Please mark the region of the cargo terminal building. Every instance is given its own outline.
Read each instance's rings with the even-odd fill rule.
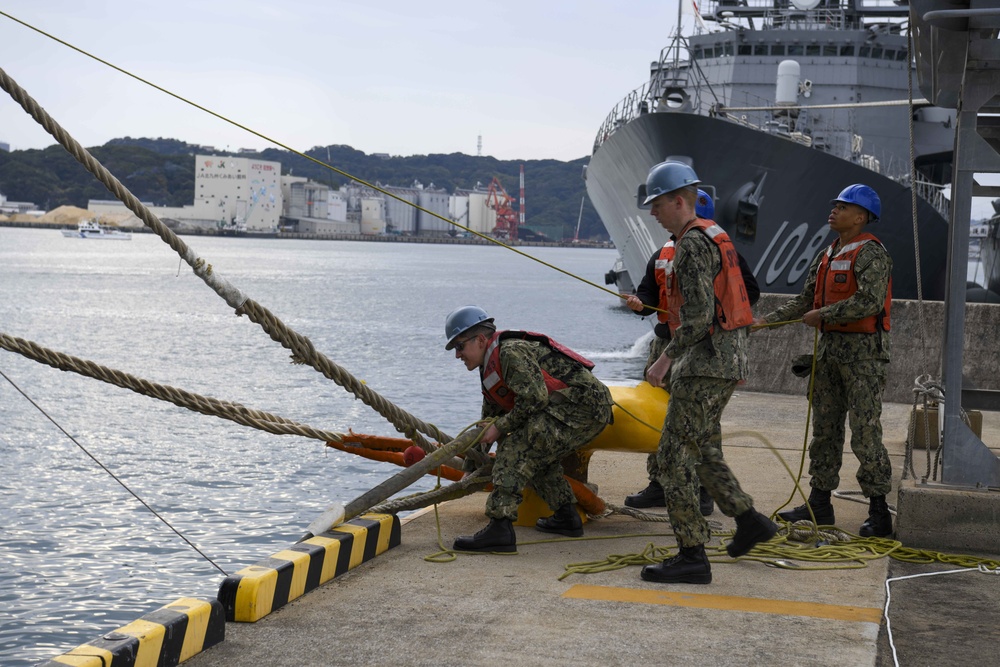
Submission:
[[[181,207],[149,206],[150,210],[166,224],[178,231],[239,231],[254,234],[269,235],[278,233],[283,204],[281,185],[280,163],[247,158],[199,155],[195,159],[195,196],[193,204]],[[119,215],[128,210],[118,201],[90,200],[87,209],[99,215]],[[142,225],[136,220],[119,222],[123,226]]]

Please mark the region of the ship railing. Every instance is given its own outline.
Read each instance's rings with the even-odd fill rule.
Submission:
[[[772,101],[744,92],[740,97],[742,101],[736,101],[728,106],[712,103],[706,108],[704,103],[699,108],[699,112],[723,118],[731,122],[789,139],[861,165],[870,170],[882,174],[909,173],[908,162],[901,160],[890,152],[881,149],[869,139],[862,141],[851,126],[846,126],[831,122],[832,118],[812,117],[809,105],[796,107],[780,114],[782,107],[774,106]],[[797,127],[808,127],[808,132],[799,131]]]
[[[939,214],[946,220],[950,220],[950,203],[944,195],[942,186],[937,184],[920,180],[916,180],[915,187],[917,195],[932,205]]]
[[[723,106],[713,104],[707,111],[708,115],[719,117],[755,130],[768,132],[802,144],[826,151],[835,156],[852,161],[908,187],[910,183],[909,162],[869,144],[862,144],[856,134],[849,129],[831,124],[817,126],[810,122],[811,135],[798,132],[774,117],[772,111],[750,111],[730,112]],[[920,180],[916,182],[916,194],[928,203],[947,220],[950,213],[950,203],[944,195],[940,184]],[[766,107],[770,102],[754,95],[744,94],[743,107]],[[813,139],[818,136],[822,137],[822,146]],[[799,113],[808,113],[808,107],[802,107]]]
[[[945,185],[922,180],[918,178],[915,182],[914,189],[918,197],[922,199],[929,204],[947,221],[950,216],[950,203],[948,199],[944,194]],[[892,180],[906,187],[910,187],[913,182],[908,171],[898,176],[887,176]]]
[[[617,130],[640,115],[647,113],[651,110],[648,91],[649,84],[647,83],[632,91],[614,107],[600,127],[594,142],[593,153]]]
[[[660,57],[648,81],[628,94],[614,107],[598,130],[593,149],[593,153],[618,129],[643,114],[657,111],[658,99],[668,90],[672,88],[690,89],[689,72],[690,57],[687,39],[680,35],[675,35],[670,44],[661,50]],[[692,100],[693,104],[697,105],[697,100]]]
[[[781,131],[777,125],[773,125],[775,117],[772,111],[763,109],[770,109],[771,101],[749,93],[744,92],[741,96],[742,101],[730,104],[729,106],[744,107],[757,107],[761,110],[732,112],[727,110],[726,106],[718,103],[710,103],[708,108],[702,110],[710,116],[719,116],[731,121],[750,128],[789,136],[792,131]]]
[[[849,16],[844,2],[825,2],[812,9],[801,9],[788,2],[776,2],[772,0],[706,0],[700,4],[702,19],[731,24],[757,19],[756,29],[823,30],[858,29],[857,21],[851,18],[859,15],[853,11]],[[875,17],[899,19],[907,14],[905,3],[901,5],[894,0],[867,0],[863,4],[864,14]]]

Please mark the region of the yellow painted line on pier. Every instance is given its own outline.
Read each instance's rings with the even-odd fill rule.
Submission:
[[[882,616],[882,609],[874,608],[781,600],[678,592],[588,585],[574,585],[562,595],[566,598],[665,605],[670,606],[772,614],[790,616],[801,616],[853,622],[869,622],[879,624]]]

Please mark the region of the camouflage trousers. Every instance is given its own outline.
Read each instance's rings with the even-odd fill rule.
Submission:
[[[491,518],[516,520],[518,507],[523,498],[522,489],[530,483],[538,495],[552,510],[577,501],[563,474],[562,459],[573,451],[589,442],[603,430],[611,414],[610,405],[604,410],[593,411],[569,424],[543,412],[524,428],[506,435],[498,445],[492,475],[493,488],[486,502],[485,514]]]
[[[891,489],[891,464],[882,439],[881,413],[882,407],[881,399],[887,380],[887,363],[877,361],[843,363],[821,357],[816,362],[813,396],[813,436],[809,447],[811,487],[830,492],[839,487],[845,437],[845,416],[850,424],[851,434],[850,447],[860,463],[856,478],[865,497],[886,495]]]
[[[663,353],[670,341],[670,339],[654,336],[651,342],[647,359],[646,364],[643,370],[643,380],[645,380],[645,375],[649,368]],[[652,452],[647,456],[646,467],[649,481],[656,481],[661,473],[657,461],[657,452]]]
[[[672,378],[670,399],[657,454],[657,463],[661,472],[658,480],[663,487],[669,516],[678,544],[685,547],[707,543],[711,536],[709,525],[699,511],[698,482],[708,490],[724,514],[732,517],[743,513],[753,507],[753,499],[742,490],[739,483],[722,457],[720,417],[737,384],[736,380],[702,377]]]

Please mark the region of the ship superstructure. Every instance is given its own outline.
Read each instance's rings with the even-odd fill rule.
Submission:
[[[845,186],[859,181],[877,189],[883,201],[883,219],[873,231],[885,243],[894,259],[894,292],[897,297],[915,297],[918,291],[913,229],[919,228],[923,295],[938,298],[943,288],[947,203],[940,191],[950,177],[955,111],[931,106],[914,89],[906,28],[907,7],[889,3],[749,0],[745,2],[706,2],[702,6],[705,29],[684,37],[679,32],[651,66],[649,81],[619,103],[600,127],[586,174],[588,192],[621,255],[621,269],[616,276],[622,289],[637,283],[651,253],[666,240],[666,233],[637,205],[636,192],[652,165],[669,158],[690,162],[716,200],[716,221],[728,231],[766,292],[798,292],[812,257],[833,237],[826,224],[830,199]],[[910,183],[916,183],[917,226],[914,222]]]

